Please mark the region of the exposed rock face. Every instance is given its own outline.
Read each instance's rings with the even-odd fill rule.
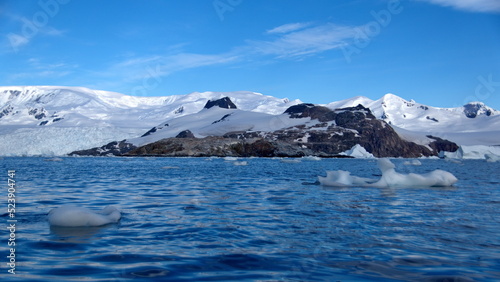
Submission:
[[[488,107],[483,103],[479,102],[472,102],[465,105],[464,106],[464,114],[469,118],[474,118],[479,115],[483,114],[487,116],[491,116],[492,114],[492,109]]]
[[[215,106],[217,106],[221,108],[230,109],[235,109],[237,108],[235,104],[233,103],[229,97],[225,97],[220,99],[212,101],[212,100],[207,101],[206,105],[204,107],[205,109],[209,109]]]
[[[125,154],[125,156],[183,156],[206,157],[213,156],[224,157],[228,156],[243,157],[300,157],[312,154],[312,152],[299,146],[280,141],[272,141],[261,138],[253,138],[245,140],[225,137],[216,137],[215,136],[202,138],[169,138],[137,148]]]
[[[194,134],[189,130],[185,130],[181,132],[175,137],[178,138],[195,138]]]
[[[432,152],[426,147],[402,140],[396,132],[388,125],[383,121],[376,119],[369,109],[359,105],[354,107],[339,109],[333,111],[324,107],[307,104],[305,105],[301,104],[290,108],[287,112],[293,117],[309,117],[324,122],[315,128],[313,127],[306,130],[297,128],[284,130],[271,133],[272,137],[277,139],[297,142],[302,146],[307,148],[313,151],[315,155],[327,154],[328,155],[335,155],[350,149],[355,145],[359,144],[376,157],[413,157],[428,156],[437,154],[439,152]]]
[[[298,105],[292,106],[284,112],[289,114],[291,118],[304,118],[309,117],[312,119],[316,119],[323,122],[326,121],[330,121],[334,119],[334,112],[328,108],[321,106],[317,106],[313,104],[304,103]]]
[[[438,137],[435,137],[431,135],[427,135],[427,137],[436,140],[436,141],[430,143],[429,146],[435,151],[433,152],[438,152],[438,153],[442,151],[453,152],[457,151],[460,147],[458,145],[450,141],[442,139]]]
[[[86,150],[74,151],[68,155],[87,156],[107,156],[112,155],[119,156],[124,154],[137,147],[123,140],[119,142],[115,141],[111,142],[106,145]]]

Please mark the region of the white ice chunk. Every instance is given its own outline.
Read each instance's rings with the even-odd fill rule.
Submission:
[[[486,146],[482,145],[468,146],[463,146],[462,144],[456,152],[444,152],[444,156],[447,158],[456,159],[486,159],[487,155],[500,157],[500,146]]]
[[[486,161],[489,162],[499,162],[500,160],[500,156],[492,154],[485,154]]]
[[[350,172],[341,170],[337,171],[328,171],[326,177],[318,176],[319,181],[322,185],[329,186],[351,186],[374,187],[384,188],[385,187],[444,187],[451,186],[459,180],[454,175],[449,172],[441,170],[435,170],[429,173],[423,174],[418,174],[414,173],[406,174],[399,173],[395,171],[395,166],[389,159],[378,159],[378,166],[382,173],[382,177],[378,181],[362,177],[352,176]]]
[[[95,212],[86,208],[79,207],[72,205],[63,205],[63,206],[50,210],[48,217],[49,224],[53,226],[72,227],[83,227],[100,226],[112,223],[115,223],[119,221],[121,217],[121,213],[113,206],[107,206],[101,211]]]
[[[323,160],[319,157],[315,156],[306,156],[302,157],[302,160],[309,161],[319,161]]]
[[[282,163],[300,163],[301,161],[300,159],[286,158],[282,159],[279,161]]]
[[[366,150],[365,148],[358,144],[357,144],[351,148],[351,149],[344,152],[340,153],[340,155],[344,155],[349,156],[356,158],[375,158],[372,154],[367,151]]]
[[[325,177],[318,176],[319,180],[322,185],[329,186],[365,186],[369,183],[372,183],[376,181],[368,178],[364,178],[350,175],[352,174],[348,171],[337,170],[339,171],[327,171],[327,176]]]
[[[418,160],[413,160],[411,161],[406,161],[402,164],[410,166],[411,165],[415,166],[419,166],[423,164]]]
[[[236,157],[228,156],[223,158],[225,159],[223,160],[228,161],[236,161],[239,159]]]

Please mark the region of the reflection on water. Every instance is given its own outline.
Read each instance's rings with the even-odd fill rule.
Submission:
[[[102,231],[109,228],[112,228],[111,223],[110,225],[94,227],[70,227],[50,226],[50,231],[52,238],[56,241],[62,241],[81,244],[90,243],[92,240],[99,239],[96,235],[97,235]]]
[[[236,166],[221,159],[123,158],[65,158],[61,161],[47,162],[42,158],[5,158],[0,164],[3,170],[16,169],[18,189],[17,238],[16,253],[18,274],[7,278],[13,281],[165,281],[224,281],[277,281],[374,281],[408,280],[417,281],[488,281],[500,279],[500,190],[499,163],[472,161],[455,164],[437,160],[421,160],[422,166],[403,166],[404,160],[394,160],[398,168],[407,172],[424,173],[437,169],[447,169],[460,179],[453,188],[334,188],[317,185],[317,176],[328,170],[348,170],[363,177],[371,177],[379,171],[372,160],[324,160],[291,164],[269,159],[245,159],[247,166]],[[73,204],[98,210],[109,205],[119,206],[122,213],[121,222],[100,227],[50,227],[47,221],[48,210],[66,204]],[[0,219],[7,221],[4,213]]]

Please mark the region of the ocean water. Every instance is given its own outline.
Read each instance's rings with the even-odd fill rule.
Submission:
[[[460,181],[452,188],[336,188],[320,186],[316,183],[318,175],[325,175],[325,170],[347,170],[358,176],[377,178],[380,173],[374,160],[332,159],[286,163],[276,159],[240,159],[239,165],[217,158],[63,158],[58,161],[24,157],[0,159],[3,206],[0,221],[4,225],[0,242],[1,281],[378,281],[500,281],[500,164],[477,161],[447,162],[443,160],[421,160],[422,166],[407,166],[402,159],[393,160],[399,172],[425,173],[437,169],[450,170]],[[48,210],[64,204],[73,204],[97,210],[109,205],[115,205],[123,212],[120,223],[94,228],[50,228],[47,219]],[[15,274],[9,273],[8,258],[7,170],[15,170],[16,191]]]

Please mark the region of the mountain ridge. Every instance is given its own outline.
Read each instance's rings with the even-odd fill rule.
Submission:
[[[186,116],[199,114],[208,101],[228,97],[245,115],[241,114],[240,123],[219,123],[233,126],[235,131],[249,129],[251,119],[266,119],[271,115],[268,124],[258,126],[273,129],[285,121],[281,116],[290,106],[301,104],[300,100],[290,100],[247,91],[227,92],[195,92],[188,94],[157,97],[136,97],[108,91],[94,90],[82,87],[36,86],[9,86],[0,88],[0,155],[63,155],[73,151],[97,147],[112,141],[138,138],[154,127],[166,124],[172,120]],[[366,97],[360,96],[323,105],[328,108],[352,107],[361,104],[370,109],[376,118],[387,122],[404,138],[408,138],[409,134],[400,133],[404,131],[416,132],[421,136],[430,135],[447,139],[446,135],[473,144],[495,145],[500,127],[500,113],[481,103],[472,103],[467,107],[447,108],[437,108],[409,101],[392,94],[388,94],[377,100],[372,100]],[[238,115],[228,115],[223,121],[235,121]],[[481,138],[468,133],[481,133]],[[432,141],[422,137],[427,143]]]

